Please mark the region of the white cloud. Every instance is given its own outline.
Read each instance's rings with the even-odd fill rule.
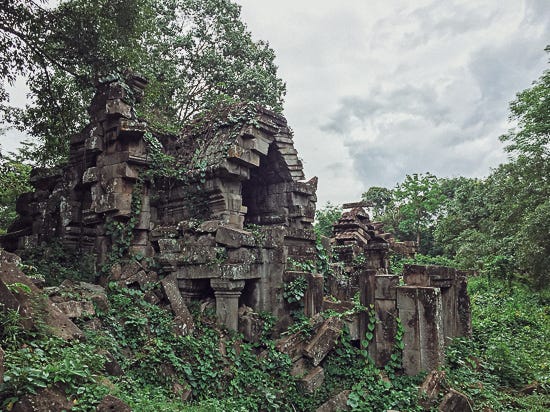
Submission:
[[[371,185],[392,186],[407,174],[428,171],[441,176],[483,176],[506,158],[498,138],[507,128],[508,103],[517,92],[529,86],[546,68],[547,57],[544,50],[550,34],[550,24],[547,18],[548,0],[493,0],[482,2],[476,0],[372,1],[349,0],[341,3],[317,0],[262,2],[255,0],[241,0],[244,18],[255,37],[269,40],[276,53],[281,75],[287,82],[287,103],[284,111],[295,132],[295,143],[305,161],[306,174],[320,177],[318,194],[321,205],[328,200],[338,203],[354,200]]]

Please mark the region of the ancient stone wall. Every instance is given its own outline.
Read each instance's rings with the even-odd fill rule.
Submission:
[[[156,150],[146,138],[147,124],[136,117],[133,104],[141,99],[147,82],[141,77],[130,74],[126,79],[108,78],[100,83],[89,110],[90,124],[72,139],[68,164],[60,170],[34,170],[32,181],[34,192],[23,195],[18,202],[19,219],[2,241],[4,247],[12,252],[58,240],[65,247],[96,255],[98,264],[111,263],[114,248],[116,258],[153,258],[167,275],[175,275],[185,300],[215,296],[218,317],[227,327],[237,329],[237,307],[247,306],[258,312],[266,311],[278,316],[281,327],[291,321],[282,295],[288,259],[303,261],[315,259],[315,237],[312,228],[315,211],[317,179],[305,181],[302,164],[293,145],[292,133],[283,117],[266,109],[249,105],[236,105],[208,118],[200,118],[176,136],[148,136],[160,142],[162,154],[169,164],[154,165]],[[170,173],[161,173],[164,167],[171,168]]]
[[[19,219],[2,239],[3,248],[16,251],[57,240],[66,248],[96,254],[98,264],[111,263],[112,258],[127,260],[127,269],[150,257],[161,269],[166,284],[170,280],[170,295],[180,309],[192,301],[214,299],[218,321],[228,328],[241,331],[248,340],[256,340],[262,325],[257,314],[267,312],[277,317],[276,332],[281,332],[293,321],[292,312],[300,310],[315,323],[324,309],[349,314],[357,298],[366,311],[317,324],[316,334],[309,342],[289,340],[283,347],[301,348],[296,360],[298,370],[304,356],[309,366],[304,384],[311,389],[322,379],[323,371],[318,365],[334,345],[345,324],[352,340],[369,342],[368,350],[378,366],[386,365],[394,350],[399,320],[403,329],[403,365],[406,373],[413,374],[435,368],[441,363],[445,344],[452,338],[470,334],[470,315],[465,273],[449,268],[418,266],[405,266],[402,285],[399,277],[389,273],[389,254],[396,253],[406,256],[414,255],[414,242],[396,242],[380,223],[371,221],[362,203],[344,205],[345,212],[335,225],[330,247],[333,258],[332,272],[324,276],[304,270],[303,264],[317,260],[316,240],[312,225],[315,213],[317,178],[305,182],[302,164],[293,145],[292,133],[283,117],[266,109],[248,105],[235,105],[191,124],[178,136],[155,136],[135,113],[133,104],[141,99],[147,82],[135,74],[124,79],[109,78],[100,83],[89,110],[90,124],[72,139],[68,164],[64,168],[32,171],[31,181],[34,191],[21,196],[17,203]],[[285,298],[285,286],[299,281],[306,285],[302,298],[294,301]],[[166,164],[157,164],[159,154]],[[191,328],[186,320],[183,326]]]
[[[403,329],[403,367],[405,372],[412,375],[437,368],[443,362],[444,348],[453,337],[471,335],[470,303],[466,288],[466,272],[450,268],[437,266],[405,265],[401,284],[401,277],[389,273],[388,257],[391,252],[404,256],[414,256],[414,242],[396,242],[390,234],[384,233],[382,224],[371,222],[361,203],[345,205],[349,209],[334,226],[334,232],[331,240],[333,251],[339,262],[335,267],[340,269],[327,278],[330,299],[325,298],[324,308],[344,312],[350,308],[352,298],[358,294],[361,305],[369,310],[358,314],[356,329],[352,318],[348,323],[352,337],[369,343],[368,351],[378,367],[384,366],[394,353],[399,321]],[[373,317],[376,326],[371,330]],[[334,298],[341,302],[335,303]]]

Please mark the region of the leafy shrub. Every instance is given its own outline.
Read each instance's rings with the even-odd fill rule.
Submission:
[[[24,262],[23,269],[30,277],[43,277],[47,285],[59,285],[63,280],[68,279],[76,281],[82,281],[93,282],[96,276],[95,265],[95,256],[78,251],[66,250],[59,241],[53,241],[35,248],[26,250],[22,257]]]

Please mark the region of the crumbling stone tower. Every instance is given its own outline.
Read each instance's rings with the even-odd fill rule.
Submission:
[[[312,228],[315,210],[317,179],[305,181],[302,164],[293,145],[292,133],[283,117],[260,107],[241,104],[223,108],[212,116],[201,117],[178,136],[155,136],[148,131],[146,123],[137,118],[133,106],[143,96],[146,80],[135,74],[126,79],[106,78],[98,84],[98,89],[89,109],[90,124],[71,140],[69,163],[62,169],[33,171],[31,182],[35,190],[21,197],[17,207],[20,217],[1,242],[7,250],[15,251],[56,239],[66,247],[96,254],[99,264],[109,263],[114,249],[125,247],[130,256],[154,259],[166,273],[177,277],[182,294],[188,300],[211,296],[216,298],[218,319],[228,327],[237,329],[237,308],[242,305],[273,313],[283,324],[289,321],[281,294],[287,259],[311,260],[315,258],[315,238]],[[158,173],[165,165],[154,164],[158,149],[171,162],[172,175]]]

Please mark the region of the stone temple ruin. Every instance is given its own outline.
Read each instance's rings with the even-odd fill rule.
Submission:
[[[60,169],[32,171],[31,181],[34,191],[21,196],[17,203],[19,218],[2,239],[2,246],[9,251],[20,251],[55,239],[67,248],[95,254],[99,266],[110,262],[113,247],[122,247],[143,266],[154,262],[166,276],[175,277],[184,302],[214,298],[219,322],[252,340],[258,320],[249,313],[269,312],[277,319],[276,331],[282,332],[292,321],[292,312],[301,306],[306,317],[315,318],[323,309],[348,314],[355,297],[376,316],[376,327],[369,342],[369,352],[378,365],[384,365],[392,354],[399,318],[403,328],[405,372],[411,374],[436,367],[442,360],[442,349],[448,338],[470,334],[469,300],[466,291],[466,278],[463,272],[444,267],[406,266],[402,285],[399,276],[388,274],[389,253],[414,254],[414,244],[397,242],[377,223],[371,222],[362,204],[351,204],[335,226],[333,238],[323,242],[335,261],[330,274],[323,275],[296,270],[296,262],[316,261],[317,253],[313,224],[315,212],[317,179],[305,180],[302,163],[293,144],[293,137],[284,117],[256,106],[239,105],[217,114],[215,118],[201,117],[178,136],[153,136],[135,113],[133,103],[142,98],[147,81],[133,74],[125,81],[114,79],[101,83],[89,109],[90,124],[71,140],[69,163]],[[344,321],[321,326],[316,335],[319,341],[335,335],[347,323],[352,341],[363,341],[369,329],[370,314],[363,311],[345,316]],[[289,303],[284,297],[286,286],[298,279],[305,279],[306,287],[301,301]],[[311,343],[285,340],[280,346],[314,357]],[[168,169],[153,176],[152,170]]]

